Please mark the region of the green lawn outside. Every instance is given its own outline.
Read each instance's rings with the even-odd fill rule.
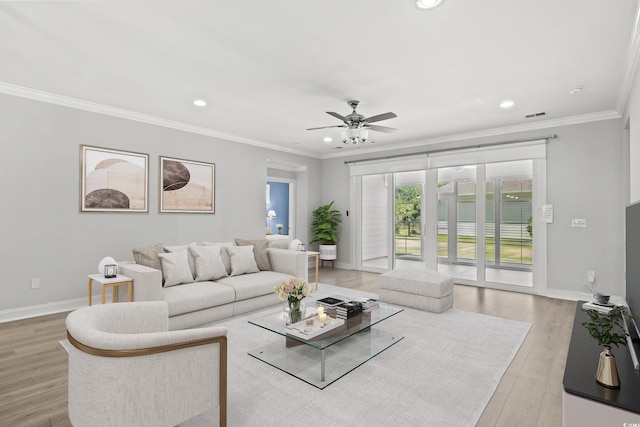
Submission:
[[[501,253],[501,262],[508,263],[532,265],[532,244],[530,240],[508,239],[501,239],[500,243]],[[403,255],[407,254],[416,255],[421,255],[420,236],[415,234],[411,236],[396,234],[396,255]],[[476,259],[476,238],[472,236],[458,236],[458,258],[467,259]],[[490,262],[495,260],[495,238],[486,238],[485,242],[485,259]],[[438,256],[447,256],[447,235],[438,234]]]

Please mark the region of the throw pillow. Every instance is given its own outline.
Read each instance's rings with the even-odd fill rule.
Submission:
[[[196,242],[189,243],[191,244],[186,245],[164,246],[164,251],[170,253],[178,252],[182,251],[186,251],[188,255],[188,261],[191,272],[195,278],[195,264],[194,259],[189,250],[190,247],[196,246]]]
[[[230,257],[231,269],[231,276],[241,275],[247,273],[255,273],[260,271],[256,263],[254,256],[253,246],[239,246],[235,247],[225,247]]]
[[[235,239],[236,245],[241,246],[253,246],[254,256],[259,270],[266,271],[272,271],[272,267],[268,255],[267,250],[269,242],[267,239],[257,240],[251,240]]]
[[[234,247],[236,243],[232,242],[215,243],[204,241],[202,244],[205,246],[222,246],[221,250],[222,260],[228,275],[231,273],[231,266],[228,252],[222,248],[227,247]]]
[[[223,263],[221,253],[221,246],[192,246],[188,248],[194,260],[195,266],[195,281],[201,281],[216,280],[216,279],[227,276],[227,272]]]
[[[164,281],[164,287],[173,286],[186,283],[190,283],[194,281],[188,262],[188,254],[186,250],[170,253],[160,253],[158,256],[162,265],[162,269]]]
[[[148,247],[139,247],[132,250],[135,262],[138,264],[142,265],[159,270],[162,269],[158,254],[164,253],[164,247],[159,243],[155,245]]]

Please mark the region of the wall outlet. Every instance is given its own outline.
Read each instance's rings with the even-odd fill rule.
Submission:
[[[31,289],[39,289],[40,287],[40,278],[32,278],[31,281]]]
[[[571,222],[571,226],[574,228],[586,228],[587,226],[587,220],[585,219],[572,219]]]
[[[587,281],[590,283],[594,283],[595,281],[595,271],[590,270],[588,271],[587,272]]]

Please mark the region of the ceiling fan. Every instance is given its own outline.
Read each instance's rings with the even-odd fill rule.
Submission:
[[[339,125],[310,128],[306,130],[314,130],[330,128],[347,128],[342,133],[342,141],[346,144],[351,143],[355,144],[367,142],[368,138],[368,131],[370,130],[388,133],[396,131],[398,129],[376,125],[372,125],[369,123],[377,122],[397,117],[396,113],[389,112],[373,116],[366,118],[355,111],[360,102],[355,100],[349,100],[348,105],[354,110],[350,114],[343,116],[334,112],[328,112],[326,113],[341,120],[345,124]]]

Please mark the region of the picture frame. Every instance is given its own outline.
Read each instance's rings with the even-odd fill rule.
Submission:
[[[187,160],[161,156],[160,163],[159,209],[161,213],[215,213],[215,163]]]
[[[148,212],[148,154],[84,145],[80,145],[80,167],[81,171],[80,206],[81,212]]]

